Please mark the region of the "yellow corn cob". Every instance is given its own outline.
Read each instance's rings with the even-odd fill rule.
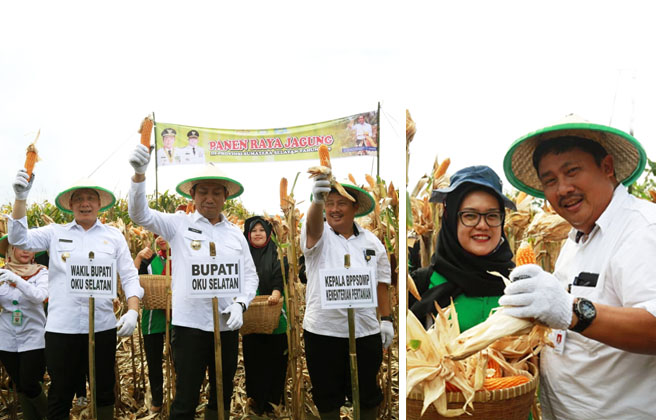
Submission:
[[[283,177],[280,182],[280,204],[281,208],[286,208],[288,204],[287,195],[287,189],[288,183],[287,179]]]
[[[375,181],[371,175],[367,174],[365,175],[366,181],[367,181],[369,185],[372,190],[375,189]]]
[[[516,264],[517,266],[529,264],[536,264],[536,257],[532,245],[527,241],[523,241],[517,251],[516,256]]]
[[[651,199],[654,202],[656,202],[656,190],[652,189],[651,189],[647,192],[649,192]]]
[[[320,161],[320,165],[326,167],[331,168],[330,157],[329,151],[327,146],[323,144],[319,146],[318,150]]]
[[[142,122],[139,131],[141,135],[141,144],[149,148],[151,140],[151,133],[153,126],[154,122],[150,117],[146,117]]]
[[[446,159],[442,161],[442,162],[436,170],[434,174],[434,179],[437,179],[445,174],[450,164],[450,158],[446,158]]]
[[[35,164],[38,159],[38,152],[35,146],[35,144],[38,139],[40,135],[40,129],[35,139],[28,147],[26,153],[26,158],[24,166],[27,172],[29,178],[31,178]]]
[[[351,173],[349,173],[348,176],[349,180],[351,181],[353,185],[357,185],[357,184],[355,179]]]

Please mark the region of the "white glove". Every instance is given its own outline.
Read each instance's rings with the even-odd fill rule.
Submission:
[[[150,149],[145,146],[139,143],[132,152],[129,159],[130,164],[134,169],[136,174],[144,174],[148,166],[150,159]]]
[[[15,179],[12,185],[15,193],[16,200],[26,200],[29,192],[32,186],[35,174],[32,174],[31,180],[25,169],[20,169],[17,174]]]
[[[5,269],[0,269],[0,283],[5,282],[15,285],[16,284],[21,280],[22,280],[18,275],[9,270]]]
[[[505,288],[505,294],[499,300],[499,304],[505,306],[504,313],[518,318],[535,318],[550,327],[557,329],[568,329],[572,321],[574,297],[566,291],[555,276],[542,270],[542,268],[534,264],[529,264],[515,268],[511,273],[510,279],[514,282]]]
[[[131,309],[121,317],[116,324],[116,328],[118,328],[117,335],[122,337],[131,336],[137,324],[138,315],[137,311]]]
[[[387,320],[383,320],[380,325],[383,348],[386,349],[392,344],[394,333],[393,323]]]
[[[313,201],[321,204],[324,202],[324,198],[331,190],[330,182],[326,175],[320,175],[315,178],[314,183],[312,189]]]
[[[229,330],[238,330],[243,324],[243,310],[241,304],[236,302],[226,308],[222,313],[225,314],[229,314],[229,318],[226,323]]]

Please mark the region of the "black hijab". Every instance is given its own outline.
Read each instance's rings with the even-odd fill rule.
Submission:
[[[270,295],[274,290],[278,290],[282,293],[283,287],[283,283],[280,263],[275,243],[271,240],[271,236],[273,228],[271,224],[260,216],[255,216],[246,220],[244,226],[244,235],[248,241],[250,250],[257,272],[259,280],[258,291],[259,295]],[[266,241],[264,245],[260,247],[253,246],[250,236],[250,231],[259,223],[264,229],[266,233]]]
[[[487,272],[496,271],[507,277],[514,266],[512,259],[513,255],[502,227],[501,242],[493,252],[484,256],[477,256],[469,253],[460,244],[457,237],[458,218],[457,214],[464,199],[468,194],[474,191],[484,191],[491,194],[498,199],[504,222],[505,219],[504,203],[494,190],[472,183],[463,183],[459,188],[447,194],[445,201],[445,209],[444,216],[437,242],[437,249],[431,259],[431,265],[427,269],[429,275],[435,270],[448,281],[424,292],[421,300],[412,305],[411,309],[419,319],[423,319],[428,313],[435,313],[434,302],[438,303],[441,307],[447,307],[452,299],[463,293],[469,296],[501,296],[505,287],[502,279]]]

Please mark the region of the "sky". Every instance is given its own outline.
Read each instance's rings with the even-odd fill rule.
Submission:
[[[646,5],[636,2],[496,2],[437,2],[429,11],[424,7],[408,7],[414,24],[406,28],[405,60],[411,76],[406,78],[404,99],[418,129],[410,148],[409,184],[412,189],[420,177],[431,170],[434,159],[451,158],[450,174],[466,166],[483,164],[492,167],[504,182],[504,189],[510,193],[511,187],[503,173],[503,159],[511,143],[525,134],[556,123],[572,112],[593,123],[608,125],[633,133],[643,146],[651,159],[656,159],[656,77],[653,48],[656,31]]]
[[[3,3],[0,7],[3,23],[0,27],[0,142],[4,150],[0,171],[5,187],[0,189],[0,203],[14,202],[11,183],[25,159],[25,149],[40,128],[41,134],[37,146],[43,161],[38,162],[29,202],[53,201],[56,195],[77,180],[89,175],[120,197],[127,197],[132,170],[127,159],[140,138],[137,132],[142,119],[153,111],[157,121],[203,127],[238,129],[260,129],[303,125],[375,110],[381,101],[381,178],[402,187],[405,160],[399,155],[403,153],[405,118],[400,86],[394,82],[403,68],[400,58],[401,39],[390,28],[396,18],[392,7],[374,7],[373,1],[348,6],[348,13],[336,3],[330,6],[300,2],[185,2],[182,8],[175,2],[25,2]],[[220,164],[221,171],[244,184],[245,192],[240,198],[251,212],[279,213],[279,180],[285,176],[291,184],[297,173],[301,172],[295,193],[299,209],[306,210],[312,184],[305,171],[318,162],[308,160],[293,162]],[[333,173],[342,180],[351,172],[359,183],[365,183],[364,174],[376,174],[376,161],[371,157],[333,159]],[[171,190],[198,167],[191,164],[173,168],[161,168],[158,174],[159,191]],[[147,192],[155,191],[154,161],[147,173]],[[366,26],[348,18],[350,14],[367,16]]]

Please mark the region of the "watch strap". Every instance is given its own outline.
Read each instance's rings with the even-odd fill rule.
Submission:
[[[580,333],[584,331],[592,322],[595,319],[596,315],[590,318],[587,317],[582,314],[579,309],[579,304],[584,301],[593,304],[588,300],[583,298],[579,298],[573,302],[573,311],[576,315],[578,320],[576,324],[570,328],[570,330],[576,332]]]

